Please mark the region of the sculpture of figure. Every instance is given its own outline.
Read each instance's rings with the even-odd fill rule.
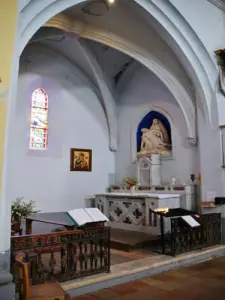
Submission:
[[[141,144],[140,153],[146,154],[150,154],[154,152],[158,152],[160,153],[171,150],[171,146],[169,143],[169,137],[166,129],[160,120],[154,118],[152,124],[149,129],[145,128],[141,129],[142,133]]]

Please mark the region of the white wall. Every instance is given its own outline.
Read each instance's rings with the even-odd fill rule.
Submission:
[[[165,111],[171,120],[173,147],[173,159],[163,161],[163,178],[164,182],[170,181],[171,177],[176,177],[181,183],[188,182],[191,173],[199,174],[199,170],[198,155],[197,156],[198,149],[190,145],[186,139],[187,135],[187,130],[182,112],[176,101],[171,94],[158,78],[145,68],[141,68],[135,74],[130,83],[124,91],[120,98],[120,103],[118,109],[119,144],[118,151],[116,155],[116,180],[119,184],[124,176],[136,176],[136,167],[134,163],[132,163],[132,151],[131,147],[135,147],[134,143],[131,141],[136,139],[135,134],[135,128],[137,128],[139,122],[145,114],[152,109],[155,110]]]
[[[15,132],[14,153],[10,159],[13,159],[14,172],[10,172],[11,179],[10,190],[7,195],[13,200],[18,196],[23,196],[27,199],[36,200],[37,208],[44,212],[61,211],[84,206],[84,198],[90,194],[103,191],[108,187],[109,183],[110,174],[114,173],[115,162],[114,161],[114,153],[110,152],[108,145],[108,128],[103,109],[98,99],[91,89],[77,78],[77,82],[72,84],[65,79],[60,82],[34,73],[24,73],[19,75],[19,81],[17,99],[17,108],[15,126]],[[49,143],[48,150],[41,152],[28,150],[29,133],[30,101],[32,90],[39,87],[45,88],[49,95]],[[93,159],[92,172],[70,172],[70,148],[85,148],[92,149],[93,153]],[[54,72],[60,73],[60,63],[58,66],[54,65]],[[44,70],[45,66],[43,63],[42,67]],[[56,73],[51,75],[54,77]]]
[[[216,57],[214,51],[218,49],[224,48],[225,37],[224,26],[225,15],[223,11],[214,5],[210,2],[205,0],[170,0],[170,1],[178,10],[183,16],[195,32],[214,61],[216,61]],[[208,22],[204,22],[205,19]],[[202,18],[202,20],[199,19]]]

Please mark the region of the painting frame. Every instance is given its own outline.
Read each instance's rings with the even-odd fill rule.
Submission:
[[[72,148],[70,150],[70,171],[87,172],[92,172],[92,150],[90,149]],[[79,160],[79,165],[81,165],[83,161],[84,162],[83,166],[79,167],[78,164],[76,166],[76,162]],[[79,159],[77,158],[77,155],[79,155]],[[88,159],[85,159],[85,157],[88,157]]]

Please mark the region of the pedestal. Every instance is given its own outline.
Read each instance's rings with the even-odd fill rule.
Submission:
[[[188,210],[195,211],[196,209],[196,185],[194,184],[190,184],[185,186],[185,208]]]
[[[151,156],[151,185],[154,186],[158,186],[162,185],[162,174],[161,170],[162,165],[161,160],[161,154],[157,153],[152,153]]]

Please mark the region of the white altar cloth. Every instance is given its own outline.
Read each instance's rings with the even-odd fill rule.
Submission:
[[[133,197],[150,198],[156,198],[160,199],[173,198],[178,198],[182,195],[178,194],[168,194],[150,193],[145,193],[137,192],[133,193],[129,192],[114,192],[116,193],[111,192],[109,193],[104,193],[94,195],[96,196],[103,196],[114,197],[112,196],[119,197]]]

